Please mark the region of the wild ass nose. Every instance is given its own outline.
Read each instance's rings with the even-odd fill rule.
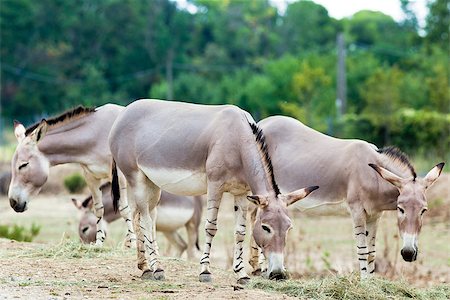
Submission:
[[[416,260],[417,259],[417,255],[418,251],[415,249],[411,247],[406,247],[401,250],[401,254],[404,260],[408,262],[411,262]]]
[[[9,198],[10,204],[11,207],[17,212],[24,212],[26,209],[26,202],[24,202],[20,204],[17,200],[13,198]]]
[[[268,268],[267,272],[269,279],[280,280],[284,280],[288,278],[287,273],[284,267],[283,262],[284,258],[282,253],[275,253],[273,252],[269,254],[268,258]]]

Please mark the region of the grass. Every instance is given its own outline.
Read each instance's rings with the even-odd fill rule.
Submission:
[[[302,299],[315,299],[319,300],[344,299],[372,300],[385,299],[450,299],[450,285],[438,285],[425,289],[419,289],[411,287],[409,283],[401,281],[393,281],[376,277],[368,280],[360,281],[359,275],[353,273],[345,276],[328,276],[322,279],[295,280],[297,281],[289,280],[282,282],[275,282],[260,278],[251,280],[249,287],[266,291],[281,293]]]
[[[75,240],[63,239],[57,244],[49,246],[44,244],[38,248],[24,249],[16,257],[26,257],[31,258],[35,257],[52,258],[101,258],[114,256],[119,257],[134,254],[135,250],[123,249],[119,246],[115,248],[107,246],[100,247],[94,246],[96,245],[84,244]]]

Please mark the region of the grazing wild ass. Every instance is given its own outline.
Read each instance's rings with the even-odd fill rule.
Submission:
[[[282,192],[291,190],[298,186],[306,186],[317,183],[321,188],[311,196],[295,205],[300,208],[310,208],[325,204],[347,202],[353,221],[361,276],[365,277],[373,273],[375,268],[375,240],[378,220],[384,210],[398,210],[398,225],[403,244],[401,255],[405,261],[415,261],[418,251],[417,240],[422,224],[422,216],[427,209],[427,200],[424,192],[439,176],[445,163],[438,164],[423,178],[418,178],[414,169],[405,154],[393,147],[378,149],[373,145],[361,140],[346,140],[334,138],[318,132],[289,117],[277,116],[263,119],[258,124],[264,131],[277,180]],[[258,269],[258,251],[252,246],[250,263],[254,269]]]
[[[18,143],[11,163],[12,177],[8,194],[11,207],[17,212],[24,212],[27,208],[31,196],[37,195],[46,181],[49,173],[49,167],[69,163],[79,163],[83,170],[86,182],[93,196],[95,212],[97,219],[97,230],[96,241],[97,245],[101,245],[105,237],[102,219],[103,213],[102,195],[100,190],[101,180],[108,179],[111,174],[111,155],[108,144],[108,137],[111,127],[117,116],[125,107],[108,104],[96,109],[90,108],[78,107],[53,118],[45,119],[25,129],[23,125],[15,121],[14,130]],[[135,237],[131,228],[130,209],[126,206],[126,198],[121,201],[121,215],[126,221],[128,229],[125,245],[130,246]]]
[[[260,207],[253,232],[256,241],[268,259],[270,278],[285,278],[283,252],[287,233],[292,224],[287,213],[287,206],[305,197],[318,187],[311,187],[295,191],[288,194],[280,194],[273,173],[263,134],[248,113],[232,105],[212,106],[144,99],[130,103],[118,117],[111,130],[109,141],[113,159],[113,197],[115,205],[120,195],[118,186],[116,165],[124,173],[127,183],[128,202],[132,210],[133,219],[137,216],[134,223],[137,240],[138,269],[143,270],[142,278],[164,279],[164,272],[159,262],[155,250],[151,216],[149,211],[153,211],[158,202],[161,189],[175,194],[188,195],[202,195],[207,193],[207,219],[205,223],[206,240],[203,254],[200,261],[201,266],[200,281],[211,281],[210,264],[210,253],[213,239],[217,230],[217,215],[223,193],[228,192],[235,196],[235,245],[233,263],[233,269],[240,283],[246,283],[249,279],[244,269],[242,252],[246,228],[246,218],[248,199]],[[246,197],[249,190],[255,195]],[[149,264],[145,255],[146,251],[150,258]]]
[[[202,198],[199,196],[194,197],[178,196],[162,191],[160,202],[157,207],[158,215],[156,222],[156,229],[164,234],[169,242],[176,247],[176,256],[180,257],[186,249],[187,251],[187,257],[192,260],[195,255],[195,248],[200,249],[198,243],[198,232],[202,211]],[[86,243],[91,243],[96,241],[96,225],[97,219],[92,210],[93,202],[92,195],[89,195],[83,202],[76,199],[72,198],[73,203],[77,208],[83,212],[79,224],[78,231],[81,240]],[[113,201],[111,195],[111,185],[108,181],[100,187],[102,194],[102,200],[104,207],[104,214],[103,221],[110,223],[120,218],[120,214],[114,211],[113,206]],[[176,230],[186,227],[188,239],[188,243],[186,243]]]

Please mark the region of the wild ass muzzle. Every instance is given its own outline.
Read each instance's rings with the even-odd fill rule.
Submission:
[[[202,211],[202,197],[198,196],[194,197],[178,196],[162,191],[160,202],[157,207],[159,217],[156,221],[156,227],[157,231],[162,232],[170,243],[169,246],[173,245],[176,249],[175,256],[180,257],[186,250],[188,259],[193,259],[195,256],[195,249],[200,250],[198,242],[198,232]],[[93,201],[91,194],[86,199],[82,201],[72,198],[73,203],[82,213],[78,228],[79,235],[82,242],[87,243],[95,242],[96,238],[96,223],[97,219],[92,211]],[[113,209],[113,202],[111,194],[111,183],[107,182],[100,187],[102,194],[102,200],[104,207],[104,215],[103,220],[108,223],[113,222],[120,218],[120,214]],[[188,241],[187,244],[177,231],[184,226],[187,232]],[[169,253],[171,247],[166,251]]]
[[[263,134],[248,113],[232,105],[212,106],[144,99],[134,102],[127,106],[114,123],[109,140],[113,159],[126,178],[128,199],[133,215],[138,221],[134,222],[137,239],[138,268],[144,271],[141,278],[164,279],[164,272],[155,251],[152,229],[152,214],[158,202],[161,189],[178,195],[201,195],[207,193],[207,218],[205,224],[206,239],[203,254],[200,261],[201,267],[199,279],[204,282],[211,281],[210,262],[210,254],[213,238],[217,231],[217,216],[223,193],[228,192],[235,196],[235,242],[233,262],[233,269],[240,283],[247,283],[249,279],[243,265],[243,243],[246,231],[246,217],[248,201],[255,203],[260,208],[253,232],[272,267],[271,278],[286,278],[283,255],[286,234],[292,225],[287,213],[287,206],[307,196],[315,187],[298,190],[286,195],[280,194],[275,179]],[[117,183],[113,176],[113,192],[114,203],[118,202]],[[254,195],[246,197],[250,189]],[[146,259],[145,252],[149,255],[150,261]],[[116,173],[113,162],[113,175]]]
[[[378,149],[373,145],[361,140],[346,140],[334,138],[320,133],[289,117],[277,116],[264,119],[257,124],[265,131],[269,152],[281,191],[288,191],[298,186],[306,186],[317,183],[321,188],[311,196],[299,202],[294,206],[304,209],[346,201],[352,216],[356,241],[356,248],[362,278],[374,273],[376,251],[375,247],[377,224],[383,210],[398,210],[398,227],[404,243],[401,253],[405,261],[415,261],[418,251],[417,240],[422,224],[422,216],[427,209],[426,190],[439,176],[445,163],[438,164],[423,178],[417,177],[415,170],[404,153],[394,147]],[[253,244],[250,263],[255,271],[259,271],[258,252]]]
[[[11,162],[12,176],[8,194],[11,207],[17,212],[24,212],[27,208],[31,197],[37,195],[47,180],[49,167],[69,163],[78,163],[83,169],[86,182],[93,196],[95,212],[97,219],[97,230],[96,241],[97,245],[101,245],[105,237],[102,219],[104,211],[102,201],[102,196],[100,191],[101,181],[110,178],[111,158],[108,142],[108,136],[112,125],[119,113],[123,110],[122,106],[108,104],[98,108],[87,108],[80,106],[55,117],[43,120],[25,129],[23,125],[16,121],[14,123],[14,132],[18,143]],[[132,229],[129,209],[126,203],[126,197],[123,197],[120,204],[122,217],[126,220],[128,231],[125,245],[130,246],[135,239]]]

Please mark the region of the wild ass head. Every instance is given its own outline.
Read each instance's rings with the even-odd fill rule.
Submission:
[[[81,241],[85,243],[94,243],[96,240],[96,232],[97,228],[96,226],[97,218],[92,210],[93,206],[93,200],[92,196],[88,196],[84,201],[80,201],[72,197],[72,201],[76,208],[78,208],[82,213],[78,228],[78,231]]]
[[[47,180],[50,165],[48,160],[39,150],[37,145],[42,140],[46,133],[48,125],[46,121],[42,120],[32,131],[27,134],[23,125],[16,121],[14,123],[14,132],[18,142],[18,145],[11,161],[11,168],[12,176],[8,194],[11,207],[17,212],[24,212],[27,208],[27,206],[30,196],[36,195]]]
[[[14,132],[18,142],[11,164],[12,177],[9,189],[8,195],[11,207],[17,212],[23,212],[27,209],[27,205],[31,196],[38,194],[40,190],[47,180],[50,165],[49,161],[43,153],[39,150],[38,145],[44,138],[47,132],[48,128],[55,126],[61,126],[77,118],[80,118],[88,114],[95,112],[95,108],[86,108],[82,106],[78,106],[59,115],[48,119],[44,119],[26,129],[21,123],[14,121]]]
[[[286,195],[280,194],[273,196],[261,196],[255,195],[246,197],[259,207],[255,224],[253,230],[253,237],[258,246],[262,249],[264,255],[268,261],[268,268],[267,273],[270,279],[285,279],[287,276],[284,266],[284,250],[286,243],[287,235],[292,226],[292,222],[288,215],[287,207],[292,204],[304,198],[310,193],[318,188],[318,186],[314,186],[295,191]]]
[[[418,248],[418,236],[421,230],[423,214],[427,211],[427,200],[425,194],[426,189],[430,187],[439,177],[444,166],[443,162],[438,164],[428,172],[424,178],[418,178],[414,170],[407,159],[405,155],[395,148],[387,148],[385,151],[391,155],[395,155],[411,170],[411,176],[405,178],[401,177],[382,167],[373,164],[369,164],[381,177],[393,185],[398,189],[399,193],[397,200],[397,213],[399,231],[403,241],[403,246],[401,250],[401,255],[405,261],[411,262],[417,260]]]
[[[269,182],[268,183],[271,188],[269,195],[253,195],[247,197],[251,202],[258,206],[258,210],[253,230],[253,236],[256,243],[262,250],[265,257],[268,261],[268,268],[267,273],[270,279],[285,279],[287,276],[284,266],[284,249],[288,232],[292,227],[292,222],[288,215],[287,207],[292,204],[304,198],[313,191],[319,188],[318,186],[313,186],[294,191],[288,194],[281,194],[278,186],[275,180],[272,164],[262,130],[254,124],[249,122],[257,142]]]

